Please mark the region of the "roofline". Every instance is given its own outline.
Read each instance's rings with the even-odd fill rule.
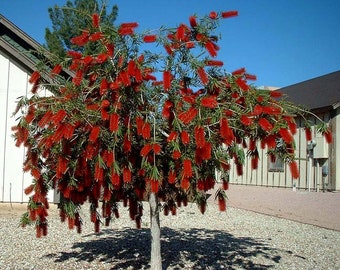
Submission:
[[[0,24],[3,24],[4,26],[15,34],[23,40],[33,48],[33,49],[38,50],[44,47],[38,42],[31,37],[23,31],[17,26],[0,13]]]

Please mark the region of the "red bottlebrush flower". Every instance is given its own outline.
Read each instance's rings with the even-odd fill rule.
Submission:
[[[101,106],[102,108],[106,108],[110,106],[110,102],[108,100],[104,99],[103,101],[102,99]]]
[[[269,92],[270,96],[274,98],[278,98],[282,96],[282,93],[281,92],[277,90],[274,90]]]
[[[125,28],[124,27],[134,28],[138,27],[138,23],[136,22],[131,22],[127,23],[123,23],[122,22],[121,27]]]
[[[183,123],[187,125],[188,124],[195,118],[198,112],[197,108],[191,107],[188,111],[180,113],[178,116],[179,120],[183,122]]]
[[[277,115],[281,114],[281,109],[280,107],[272,106],[263,106],[262,109],[263,113],[271,115]]]
[[[295,179],[299,178],[299,172],[298,165],[296,161],[293,161],[289,163],[289,166],[291,174],[293,179]]]
[[[66,172],[68,163],[67,159],[63,157],[59,156],[58,158],[57,167],[57,177],[59,178]]]
[[[98,126],[93,126],[90,133],[89,137],[89,141],[91,142],[95,142],[97,139],[99,135],[100,131],[100,127]]]
[[[113,172],[111,176],[111,182],[113,185],[114,186],[120,186],[120,177],[118,173]]]
[[[195,16],[190,16],[189,18],[190,26],[194,28],[195,27],[197,27],[197,23],[196,18]]]
[[[104,79],[106,78],[102,79],[100,86],[100,90],[99,91],[100,95],[105,95],[107,93],[108,87],[108,83],[106,79]]]
[[[258,123],[264,131],[271,132],[272,128],[273,130],[273,126],[266,118],[262,118],[260,119],[259,119]]]
[[[145,144],[142,148],[140,152],[140,155],[144,157],[146,157],[153,148],[153,145],[151,144]]]
[[[123,179],[124,183],[130,183],[132,179],[132,174],[129,168],[128,167],[124,167],[123,172]]]
[[[167,44],[163,46],[165,47],[164,48],[169,55],[172,55],[174,51],[174,50],[171,45]]]
[[[96,58],[96,62],[100,64],[101,64],[107,61],[109,57],[109,55],[105,53],[103,53],[99,54]]]
[[[76,86],[80,86],[81,82],[83,78],[83,72],[82,70],[78,70],[75,75],[75,76],[72,80],[72,81]]]
[[[111,132],[117,132],[119,127],[119,114],[115,113],[112,113],[110,116],[110,121],[109,128]]]
[[[236,165],[236,172],[238,176],[242,176],[243,174],[243,168],[242,164],[237,162]]]
[[[246,71],[244,67],[239,69],[238,69],[232,72],[232,75],[235,76],[240,75],[244,75]]]
[[[171,86],[171,82],[172,76],[170,71],[164,71],[163,74],[163,82],[164,88],[167,92],[169,90]]]
[[[192,163],[190,159],[187,159],[183,160],[183,177],[192,177],[193,173],[192,168]]]
[[[93,27],[98,28],[99,28],[100,22],[100,18],[98,14],[96,13],[92,15],[92,21]]]
[[[62,66],[59,64],[58,64],[51,70],[50,74],[50,78],[51,76],[52,78],[59,74],[60,74],[60,73],[62,70]]]
[[[114,53],[114,45],[111,43],[107,44],[105,44],[107,55],[110,55],[108,56],[112,57]]]
[[[94,229],[95,233],[99,233],[100,231],[100,221],[98,218],[94,223]]]
[[[37,83],[40,78],[40,73],[38,71],[34,71],[31,75],[29,81],[29,83],[33,84]]]
[[[184,145],[188,145],[190,142],[190,136],[188,132],[184,131],[182,131],[181,134],[181,140]]]
[[[293,135],[297,133],[297,127],[295,122],[294,119],[290,119],[286,121],[288,122],[287,123],[290,131]]]
[[[159,181],[155,179],[151,179],[150,182],[150,188],[152,193],[157,193],[159,190]]]
[[[332,141],[332,133],[330,129],[328,129],[323,133],[323,137],[324,136],[327,143],[330,144]]]
[[[192,41],[187,41],[185,44],[186,48],[190,49],[195,48],[195,43]]]
[[[83,31],[83,33],[79,36],[77,36],[70,39],[71,43],[75,45],[82,46],[86,45],[89,40],[89,32],[87,31]]]
[[[249,145],[248,149],[251,151],[254,151],[256,148],[256,140],[252,139],[249,140]]]
[[[174,150],[172,155],[173,159],[177,160],[178,159],[181,157],[181,152],[178,150]]]
[[[199,209],[200,207],[200,211],[203,215],[204,214],[206,210],[206,206],[207,204],[205,200],[203,200],[200,202]]]
[[[31,170],[31,174],[37,181],[41,176],[41,174],[39,169],[34,168],[32,169]],[[66,165],[64,166],[67,166],[67,162]],[[65,169],[66,171],[66,168]]]
[[[184,190],[188,190],[190,186],[190,178],[184,177],[186,178],[182,178],[181,183],[181,188]]]
[[[259,159],[258,155],[256,155],[252,157],[251,160],[251,167],[254,171],[255,170],[258,168],[258,159]]]
[[[142,128],[142,137],[145,139],[150,139],[151,135],[151,124],[147,122],[145,122]]]
[[[226,180],[224,179],[223,178],[222,185],[223,190],[228,190],[229,188],[229,181]]]
[[[182,24],[177,28],[176,35],[176,39],[180,41],[186,40],[185,39],[185,32],[187,28],[187,26],[183,24]]]
[[[252,124],[253,123],[253,119],[245,115],[242,115],[240,118],[241,123],[246,126],[248,126]]]
[[[176,172],[173,170],[172,169],[169,173],[168,178],[168,183],[170,184],[174,184],[176,181]]]
[[[205,45],[206,50],[207,50],[211,57],[216,57],[217,55],[217,48],[213,42],[208,41]]]
[[[51,121],[56,125],[57,125],[65,118],[67,114],[65,110],[61,109],[58,112],[53,115]]]
[[[129,77],[129,74],[125,71],[121,71],[119,75],[119,76],[121,80],[124,85],[125,86],[129,86],[131,85],[131,81]]]
[[[100,163],[96,163],[95,167],[94,178],[96,180],[100,182],[103,182],[104,172],[103,168],[98,164]]]
[[[153,152],[157,155],[158,154],[161,152],[161,146],[157,143],[156,143],[152,145]]]
[[[96,32],[94,33],[89,36],[89,40],[92,41],[96,41],[101,39],[104,38],[104,34],[101,32]]]
[[[34,185],[32,184],[26,188],[25,189],[24,191],[25,195],[29,195],[34,189]]]
[[[312,132],[310,128],[309,127],[305,127],[305,134],[307,142],[312,140]]]
[[[208,60],[204,63],[208,66],[223,66],[224,62],[223,64],[223,61],[215,60]]]
[[[143,37],[143,41],[146,43],[151,43],[156,41],[157,40],[157,36],[155,35],[147,35]]]
[[[43,230],[42,232],[42,225],[36,225],[36,238],[41,238],[42,234]]]
[[[132,148],[131,142],[128,135],[127,134],[124,136],[123,145],[123,150],[126,154],[127,153],[131,151],[131,146]]]
[[[238,11],[225,11],[227,12],[222,12],[221,15],[222,18],[228,18],[236,16],[238,16]]]
[[[284,141],[288,144],[292,143],[293,141],[293,137],[290,132],[287,128],[280,128],[279,133]]]
[[[203,67],[199,67],[197,70],[197,72],[201,81],[203,85],[206,85],[209,81],[209,80],[208,76]]]
[[[256,75],[248,74],[246,73],[245,75],[245,79],[248,80],[253,80],[253,81],[257,80],[257,79]]]
[[[135,61],[131,60],[128,62],[128,64],[127,71],[128,75],[133,76],[135,75],[136,65]]]
[[[276,146],[276,136],[272,135],[270,135],[265,138],[264,139],[265,144],[266,144],[269,149],[274,149]]]
[[[196,145],[199,148],[203,148],[205,144],[206,141],[205,140],[204,128],[200,126],[196,126],[194,129],[194,130]]]
[[[82,55],[80,52],[69,50],[71,51],[67,51],[67,55],[74,59],[79,59],[83,56]]]
[[[176,131],[172,131],[169,135],[167,139],[167,143],[168,142],[174,141],[177,137],[177,135],[178,135]]]
[[[209,17],[212,19],[217,19],[218,15],[217,12],[213,11],[209,13]]]
[[[52,111],[48,110],[40,120],[39,119],[38,126],[42,128],[43,127],[50,121],[53,115]]]
[[[204,180],[200,179],[197,181],[197,189],[200,191],[204,191],[205,189],[205,187]]]
[[[142,131],[144,123],[144,122],[143,118],[142,118],[138,116],[136,118],[136,123],[137,133],[138,135],[142,135]]]
[[[201,157],[203,160],[207,160],[211,159],[211,155],[212,147],[211,143],[208,142],[207,141],[202,149]]]
[[[109,120],[110,116],[106,109],[104,108],[102,108],[101,111],[102,119],[105,120]]]
[[[236,82],[239,87],[244,91],[250,90],[249,89],[249,85],[245,82],[247,81],[243,80],[240,76],[239,78],[237,78]]]
[[[222,212],[226,211],[226,201],[224,197],[223,196],[219,196],[218,200],[219,210]]]
[[[194,104],[196,101],[196,99],[194,95],[187,95],[183,96],[182,100],[187,103]]]
[[[226,118],[222,118],[220,121],[220,134],[222,138],[228,140],[225,142],[229,145],[235,138],[234,134],[232,130],[229,126],[228,119]]]
[[[259,95],[256,100],[257,100],[258,103],[262,103],[264,101],[264,97],[261,95]]]
[[[134,32],[134,28],[130,27],[121,27],[123,26],[119,27],[118,32],[121,36],[128,35],[132,35]]]
[[[263,111],[263,107],[262,106],[257,104],[257,106],[256,104],[253,110],[252,115],[256,116],[260,115]]]
[[[218,106],[217,97],[215,96],[206,96],[201,99],[201,104],[203,107],[212,108],[216,108]]]

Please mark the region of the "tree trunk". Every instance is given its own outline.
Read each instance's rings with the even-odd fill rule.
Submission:
[[[151,234],[151,269],[154,270],[162,270],[161,250],[160,237],[160,229],[159,210],[158,199],[155,193],[150,193],[149,201],[150,207],[150,218],[151,226],[150,224]]]

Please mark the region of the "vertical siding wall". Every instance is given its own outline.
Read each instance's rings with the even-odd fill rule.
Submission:
[[[0,202],[23,202],[28,200],[23,191],[24,187],[28,185],[31,181],[29,175],[23,173],[22,169],[22,165],[24,158],[24,148],[20,148],[16,147],[12,134],[11,127],[15,125],[15,117],[12,116],[16,106],[16,100],[19,96],[26,95],[28,87],[28,74],[21,69],[6,57],[0,54],[0,117],[0,126],[1,130],[0,135]]]
[[[230,183],[246,185],[254,185],[272,187],[280,187],[291,188],[295,186],[300,189],[307,189],[315,190],[318,188],[322,189],[322,184],[321,167],[313,160],[308,158],[307,151],[307,142],[305,137],[305,133],[302,121],[297,118],[297,132],[294,136],[296,144],[296,150],[295,152],[300,172],[300,175],[298,179],[293,179],[290,172],[288,165],[284,165],[284,172],[269,172],[268,167],[269,162],[266,153],[266,149],[261,150],[258,144],[259,154],[259,164],[257,170],[252,170],[250,160],[247,157],[242,176],[238,176],[236,172],[235,166],[231,165],[230,176]],[[316,134],[316,125],[318,124],[316,120],[310,119],[312,126],[312,133],[319,144],[324,143],[324,139],[321,134]],[[336,162],[339,166],[339,149],[334,150],[334,155],[329,157],[327,163],[330,169],[335,167],[331,165]],[[339,190],[340,188],[340,180],[330,179],[326,177],[324,182],[328,183],[328,188]],[[329,123],[330,117],[329,113],[318,116],[324,121]],[[335,132],[337,139],[339,136],[339,132],[340,124]],[[340,123],[339,114],[336,120]],[[337,175],[334,171],[333,175]],[[339,175],[339,170],[337,172]]]
[[[24,194],[24,189],[31,184],[32,179],[30,174],[23,172],[23,163],[25,159],[25,151],[24,147],[16,147],[11,128],[17,123],[15,120],[17,116],[12,116],[17,104],[16,102],[18,97],[25,95],[30,92],[31,86],[28,81],[30,75],[19,66],[6,56],[0,53],[0,135],[0,202],[27,202],[29,197]],[[51,190],[48,195],[49,201],[53,201],[53,193]]]

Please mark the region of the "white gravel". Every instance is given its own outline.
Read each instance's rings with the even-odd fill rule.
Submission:
[[[162,253],[164,269],[340,269],[340,232],[325,229],[313,226],[233,208],[221,213],[216,205],[209,205],[204,216],[199,212],[196,206],[190,204],[186,207],[178,209],[176,216],[164,216],[161,212],[162,240]],[[148,205],[144,204],[145,212],[142,223],[142,230],[135,229],[134,221],[130,221],[126,209],[120,208],[121,219],[113,220],[109,227],[102,227],[99,234],[93,234],[93,224],[89,221],[87,209],[83,210],[84,224],[82,234],[78,234],[74,231],[69,231],[66,223],[60,223],[57,210],[51,209],[49,219],[49,232],[47,237],[36,239],[34,227],[22,228],[18,226],[19,219],[18,215],[0,215],[0,269],[48,269],[52,270],[63,269],[149,269],[149,249],[150,241],[149,236]]]

